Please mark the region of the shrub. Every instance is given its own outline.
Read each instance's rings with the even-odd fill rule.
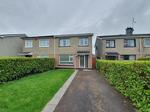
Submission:
[[[104,74],[110,83],[111,84],[115,86],[117,90],[121,92],[124,95],[129,98],[138,109],[141,112],[150,112],[150,74],[150,62],[148,61],[115,61],[101,60],[97,60],[97,70],[98,70],[103,74]]]
[[[150,56],[146,56],[148,57],[142,57],[137,60],[150,60]]]
[[[12,80],[18,79],[27,75],[35,73],[38,73],[49,70],[54,68],[54,59],[46,58],[0,58],[0,83],[6,82]]]

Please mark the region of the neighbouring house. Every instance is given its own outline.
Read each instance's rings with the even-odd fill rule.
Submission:
[[[23,42],[21,38],[23,37],[27,37],[26,36],[25,34],[2,34],[4,35],[0,35],[0,56],[18,56],[18,52],[21,52],[22,50],[22,46]]]
[[[46,36],[42,36],[26,37],[22,38],[24,43],[23,46],[23,51],[20,55],[28,57],[46,58],[48,58],[46,57],[55,58],[56,62],[56,67],[60,67],[65,68],[63,67],[72,68],[92,68],[92,40],[93,34],[91,33],[87,33],[83,34],[74,34],[56,35]]]
[[[126,34],[120,35],[113,35],[97,36],[95,47],[96,58],[99,59],[119,60],[134,60],[144,56],[150,56],[150,34],[133,34],[134,29],[130,27],[129,26],[126,30]]]

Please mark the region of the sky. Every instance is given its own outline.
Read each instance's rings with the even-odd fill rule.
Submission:
[[[134,29],[135,29],[134,33],[150,33],[150,0],[0,0],[0,34],[23,33],[27,34],[28,36],[49,35],[53,34],[84,33],[93,33],[96,35],[94,36],[101,35],[124,34],[126,27],[132,27],[132,18],[134,17],[136,22],[134,25]],[[93,42],[95,42],[95,38]]]

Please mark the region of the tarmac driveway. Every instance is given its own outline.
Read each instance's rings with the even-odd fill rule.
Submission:
[[[55,112],[135,112],[135,109],[130,102],[126,99],[118,92],[111,86],[109,84],[104,78],[103,76],[98,74],[95,70],[89,71],[81,71],[83,70],[79,71],[77,75],[73,81],[69,88],[59,103],[55,110]]]

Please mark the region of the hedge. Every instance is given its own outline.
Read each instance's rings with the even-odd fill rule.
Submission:
[[[101,60],[97,60],[96,66],[98,71],[104,75],[113,86],[115,86],[118,91],[119,91],[133,102],[133,103],[137,108],[139,112],[150,112],[150,61],[115,61]]]
[[[150,62],[150,56],[146,56],[148,57],[142,57],[137,60],[149,60]]]
[[[54,59],[46,58],[0,58],[0,83],[3,83],[9,81],[18,79],[27,75],[33,74],[34,73],[38,73],[49,70],[54,68],[54,63],[55,63]]]

